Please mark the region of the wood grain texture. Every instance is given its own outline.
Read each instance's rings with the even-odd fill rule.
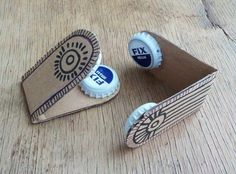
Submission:
[[[236,58],[236,20],[235,0],[222,1],[218,0],[164,0],[118,0],[83,1],[73,0],[51,0],[31,1],[1,0],[0,5],[0,87],[1,94],[0,107],[0,173],[99,173],[236,173],[236,89],[236,74],[235,70]],[[103,63],[113,67],[118,73],[121,83],[121,90],[119,95],[112,101],[104,105],[45,123],[37,125],[31,125],[20,85],[21,76],[42,56],[52,47],[65,36],[78,28],[84,28],[97,33],[103,53]],[[163,88],[157,87],[159,83],[149,74],[137,68],[127,53],[127,44],[131,34],[141,30],[149,30],[159,34],[205,62],[215,67],[219,70],[214,86],[200,112],[195,114],[140,148],[134,150],[124,147],[123,125],[131,111],[141,104],[152,101],[160,101],[167,91]]]

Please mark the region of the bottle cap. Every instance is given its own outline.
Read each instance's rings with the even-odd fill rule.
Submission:
[[[84,91],[85,94],[91,96],[89,97],[102,98],[112,95],[116,90],[118,90],[120,84],[119,81],[118,77],[115,71],[111,68],[107,66],[103,65],[95,65],[91,72],[88,75],[80,84],[81,90]]]
[[[102,52],[100,51],[98,58],[96,62],[96,65],[100,65],[102,60]]]
[[[141,32],[134,34],[129,43],[128,46],[129,53],[133,59],[137,64],[143,68],[150,69],[159,67],[161,64],[162,59],[162,55],[160,47],[156,39],[147,32]]]
[[[145,112],[149,110],[153,107],[157,105],[157,103],[151,102],[149,103],[147,103],[140,106],[133,111],[128,118],[125,124],[125,132],[126,136],[127,134],[130,129],[138,120]]]

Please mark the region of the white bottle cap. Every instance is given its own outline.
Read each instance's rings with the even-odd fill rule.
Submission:
[[[141,32],[134,34],[129,43],[128,46],[129,53],[133,59],[140,67],[148,69],[156,68],[160,66],[161,64],[162,59],[162,55],[160,47],[156,39],[147,32]]]
[[[96,65],[100,65],[102,60],[102,52],[100,51],[98,58],[96,62]]]
[[[99,98],[103,98],[111,95],[117,90],[118,90],[120,84],[119,81],[118,77],[115,71],[111,68],[107,66],[103,65],[95,65],[92,70],[88,75],[80,84],[81,89],[83,92],[91,97]]]
[[[139,119],[145,112],[149,110],[153,107],[157,105],[157,103],[151,102],[152,103],[147,103],[140,106],[133,111],[128,118],[125,124],[125,127],[124,129],[126,136],[127,134],[130,129]]]

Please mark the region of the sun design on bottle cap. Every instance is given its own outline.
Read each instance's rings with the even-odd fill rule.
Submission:
[[[86,50],[86,45],[81,42],[82,43],[76,42],[67,42],[61,46],[61,48],[56,56],[56,60],[54,62],[54,67],[55,71],[54,75],[57,76],[55,77],[61,81],[65,81],[68,80],[68,81],[77,77],[83,68],[86,64],[87,60],[89,56],[88,53],[90,51]]]

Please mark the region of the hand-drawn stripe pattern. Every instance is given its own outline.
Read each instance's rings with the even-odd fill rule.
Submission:
[[[36,69],[55,51],[59,48],[68,40],[72,38],[72,37],[79,36],[86,38],[90,43],[93,49],[91,57],[89,62],[83,66],[83,68],[79,74],[62,89],[58,91],[53,95],[46,101],[35,111],[31,114],[31,119],[33,123],[38,121],[38,116],[42,114],[50,107],[60,99],[73,88],[81,81],[83,80],[90,71],[92,67],[95,63],[97,59],[100,52],[100,49],[98,41],[96,37],[92,32],[82,29],[73,32],[61,41],[53,48],[48,51],[47,54],[42,57],[22,78],[22,81],[26,80],[31,74],[33,74]]]
[[[208,75],[207,76],[181,91],[169,98],[165,100],[160,103],[155,107],[143,114],[139,120],[133,126],[129,131],[126,138],[126,144],[130,147],[134,148],[140,146],[149,141],[164,131],[173,126],[186,117],[197,111],[201,106],[206,98],[207,94],[210,89],[216,74],[216,72]]]

